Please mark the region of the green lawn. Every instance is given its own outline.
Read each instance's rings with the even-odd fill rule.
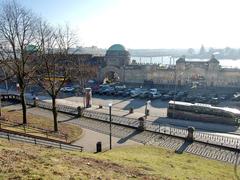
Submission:
[[[211,160],[197,156],[186,153],[180,154],[176,154],[175,152],[161,148],[157,148],[146,146],[142,148],[138,147],[124,148],[115,149],[114,151],[110,152],[104,153],[102,157],[110,159],[115,159],[113,160],[123,164],[132,165],[141,169],[145,169],[147,174],[152,174],[162,178],[171,179],[204,179],[202,180],[211,179],[225,179],[227,180],[240,178],[240,167],[235,168],[234,165],[229,164],[225,163],[219,161]]]
[[[141,179],[200,179],[204,180],[213,179],[219,179],[224,180],[237,179],[237,175],[240,176],[240,168],[238,167],[234,171],[234,165],[224,163],[218,161],[210,160],[189,154],[177,154],[169,150],[147,146],[139,146],[118,148],[111,151],[96,154],[76,152],[77,151],[72,152],[50,148],[15,142],[10,142],[0,139],[0,179],[14,178],[31,179],[114,179],[130,179],[134,178]]]

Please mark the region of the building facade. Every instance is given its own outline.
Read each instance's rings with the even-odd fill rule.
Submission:
[[[105,77],[111,78],[120,82],[126,83],[137,84],[142,84],[145,82],[151,82],[157,85],[177,85],[182,86],[191,84],[196,84],[208,87],[208,86],[223,87],[236,87],[240,86],[240,69],[236,69],[222,68],[220,65],[218,60],[213,56],[207,61],[186,61],[184,56],[180,57],[176,62],[176,65],[169,67],[163,67],[155,64],[149,65],[143,64],[139,64],[135,62],[130,62],[130,55],[128,51],[123,46],[119,44],[115,44],[108,49],[104,58],[105,65],[100,67],[98,77],[98,81],[103,81]],[[118,78],[114,77],[118,75]]]

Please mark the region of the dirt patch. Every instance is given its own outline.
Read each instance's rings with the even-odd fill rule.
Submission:
[[[10,162],[10,163],[18,161],[18,162],[23,161],[21,162],[28,160],[33,160],[37,158],[37,156],[32,154],[29,152],[18,150],[14,150],[14,151],[12,150],[2,149],[0,155],[0,165],[2,165],[6,163]]]
[[[72,166],[78,166],[76,167],[86,166],[103,171],[112,171],[120,174],[124,174],[125,176],[132,177],[146,177],[146,174],[137,169],[126,167],[122,165],[116,164],[118,163],[111,162],[107,160],[101,160],[90,158],[83,157],[81,158],[73,158],[75,159],[65,156],[63,157],[63,161],[64,161],[68,163]]]
[[[21,170],[24,174],[29,172],[29,169],[23,165],[25,164],[27,160],[34,160],[38,157],[28,152],[21,150],[13,150],[1,149],[0,154],[0,172],[11,173],[16,172],[19,170]]]

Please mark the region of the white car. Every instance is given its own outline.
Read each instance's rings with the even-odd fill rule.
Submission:
[[[64,87],[60,89],[61,91],[66,92],[72,92],[76,89],[72,87]]]
[[[153,99],[160,98],[161,97],[161,93],[158,92],[157,89],[150,89],[149,92],[149,98]]]

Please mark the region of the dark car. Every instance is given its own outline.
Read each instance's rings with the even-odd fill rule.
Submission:
[[[194,103],[196,99],[196,97],[189,95],[185,98],[186,103],[187,102],[189,102]]]
[[[161,96],[161,100],[165,101],[170,100],[174,99],[172,98],[174,97],[168,94],[164,94],[166,95]]]
[[[210,99],[209,103],[212,105],[216,105],[220,103],[219,98],[214,97]]]
[[[112,87],[109,88],[104,91],[104,94],[109,96],[114,95],[115,95],[116,92],[114,88]]]
[[[235,93],[232,98],[233,101],[240,101],[240,93]]]
[[[127,97],[131,95],[130,94],[132,90],[133,89],[126,89],[122,94],[123,97]]]
[[[106,93],[110,87],[109,85],[100,85],[99,87],[98,94],[102,95],[105,94],[106,94]]]
[[[175,97],[175,100],[180,101],[180,100],[184,100],[185,99],[183,98],[187,96],[187,92],[183,91],[181,91],[177,93]]]
[[[227,98],[227,95],[222,95],[218,98],[223,101],[226,100],[227,100],[228,96]]]
[[[199,96],[196,100],[197,102],[202,103],[207,103],[208,102],[208,98],[204,96]]]
[[[150,93],[148,92],[150,91],[145,91],[141,92],[142,93],[138,96],[142,99],[149,98]]]
[[[122,86],[115,86],[115,91],[114,95],[116,96],[120,96],[123,95],[123,94],[126,90],[126,86],[124,85]]]

